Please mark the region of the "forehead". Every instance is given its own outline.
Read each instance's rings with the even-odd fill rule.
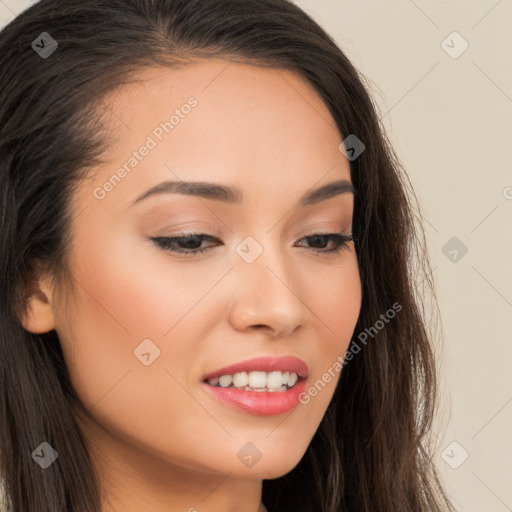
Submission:
[[[94,187],[103,184],[122,166],[128,171],[114,189],[115,201],[128,205],[143,189],[169,179],[217,181],[244,189],[256,189],[265,182],[265,192],[284,190],[297,197],[316,184],[339,178],[350,179],[349,163],[338,148],[342,138],[327,107],[311,84],[299,75],[289,70],[258,67],[254,65],[206,59],[181,67],[155,67],[144,69],[134,76],[135,81],[121,86],[103,101],[103,112],[117,138],[107,154],[109,161],[96,176]],[[134,155],[142,146],[153,147],[143,157]],[[126,165],[131,158],[133,165]]]

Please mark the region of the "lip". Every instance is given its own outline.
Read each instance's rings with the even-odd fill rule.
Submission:
[[[282,414],[291,410],[299,404],[300,400],[300,395],[305,392],[307,379],[301,378],[294,386],[286,391],[265,392],[255,391],[248,391],[231,387],[225,388],[212,386],[205,382],[200,383],[206,393],[213,397],[213,398],[230,406],[255,415],[262,416],[266,416]]]
[[[267,372],[276,371],[288,371],[296,373],[300,379],[306,379],[309,374],[309,369],[307,364],[302,360],[294,356],[288,356],[274,357],[264,356],[246,360],[224,367],[218,369],[202,376],[204,381],[225,375],[231,375],[242,372],[261,371]]]

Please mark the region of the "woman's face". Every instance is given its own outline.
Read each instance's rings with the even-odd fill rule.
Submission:
[[[349,162],[338,148],[342,140],[328,109],[312,87],[292,72],[210,60],[179,69],[150,68],[139,74],[143,81],[125,86],[109,97],[103,112],[119,139],[108,154],[109,164],[95,169],[94,179],[84,181],[74,197],[70,267],[75,299],[56,311],[56,326],[72,382],[88,414],[86,421],[104,457],[111,455],[145,477],[154,469],[171,466],[200,474],[231,474],[231,478],[252,479],[276,478],[290,471],[300,461],[321,421],[339,380],[339,364],[352,336],[361,306],[361,289],[357,258],[352,242],[335,253],[337,237],[310,237],[314,234],[351,234],[354,196],[342,189],[301,205],[301,199],[315,189],[339,180],[350,182]],[[298,402],[292,392],[288,401],[276,396],[283,392],[232,391],[245,394],[245,405],[235,406],[213,395],[203,376],[229,365],[261,357],[294,356],[307,364],[306,390],[320,379],[317,395]],[[206,191],[197,196],[172,188],[146,193],[163,182],[206,182],[239,190],[236,201]],[[153,238],[182,236],[193,233],[214,237],[159,245]],[[199,247],[205,251],[196,255],[174,252],[172,248],[190,252]],[[321,378],[331,368],[331,379]]]

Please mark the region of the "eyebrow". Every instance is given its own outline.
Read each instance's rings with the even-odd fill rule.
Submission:
[[[145,192],[128,206],[132,206],[149,197],[162,194],[178,194],[187,195],[225,202],[231,204],[240,205],[243,200],[243,194],[241,190],[236,188],[208,182],[165,181],[151,188]],[[299,199],[296,206],[301,207],[309,206],[342,194],[349,193],[356,194],[355,189],[351,182],[344,179],[340,179],[309,191]]]

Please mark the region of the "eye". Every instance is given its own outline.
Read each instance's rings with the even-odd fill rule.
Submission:
[[[189,255],[194,256],[197,254],[204,252],[212,247],[200,247],[203,241],[210,241],[208,242],[220,241],[219,239],[211,235],[205,234],[189,234],[191,235],[172,237],[157,237],[151,238],[159,247],[165,250],[177,253],[181,253],[185,256]],[[180,244],[185,247],[182,247],[176,244]]]
[[[150,239],[159,247],[164,250],[179,254],[185,257],[194,256],[214,248],[212,246],[208,247],[201,247],[202,242],[220,242],[216,245],[223,245],[221,241],[215,236],[206,234],[190,234],[185,236],[165,237],[154,237]],[[353,236],[341,233],[315,233],[302,238],[301,240],[307,240],[314,245],[328,245],[330,241],[334,245],[328,249],[321,247],[312,247],[312,250],[317,253],[339,254],[342,249],[350,249],[349,242],[355,241]]]
[[[354,241],[354,236],[341,233],[314,233],[303,238],[303,239],[312,241],[313,245],[320,245],[329,244],[329,242],[333,242],[333,246],[329,249],[313,248],[314,251],[318,253],[326,253],[330,254],[332,253],[339,254],[342,249],[350,249],[349,243]]]

